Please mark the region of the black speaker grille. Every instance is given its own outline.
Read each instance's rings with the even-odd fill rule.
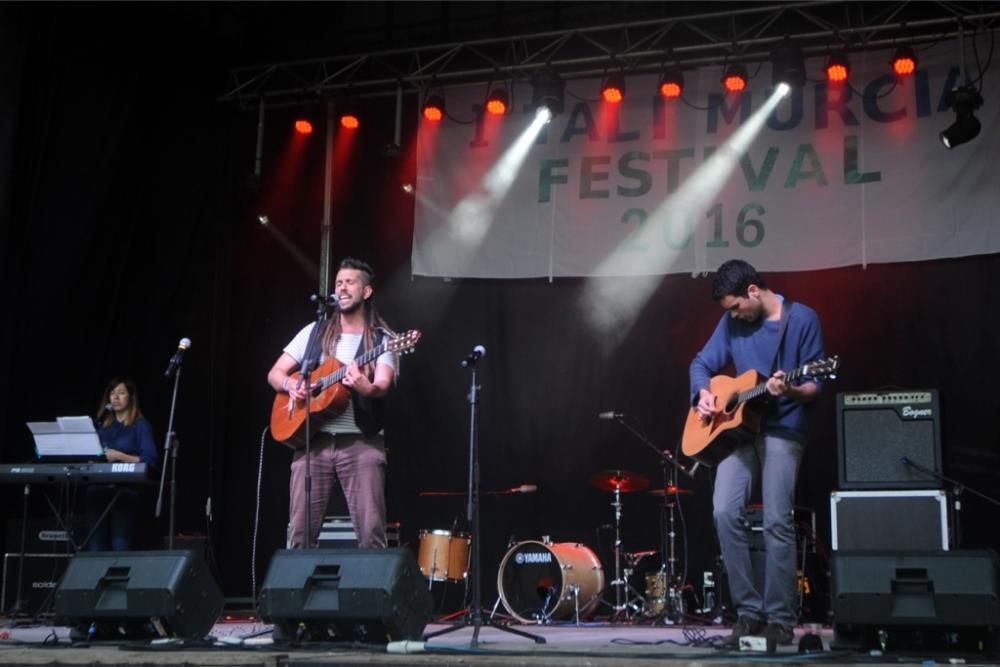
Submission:
[[[873,394],[838,394],[838,480],[840,489],[928,489],[941,487],[941,482],[933,476],[905,463],[905,459],[936,473],[941,473],[939,406],[936,390],[917,392]],[[877,395],[878,400],[864,401],[859,399]]]

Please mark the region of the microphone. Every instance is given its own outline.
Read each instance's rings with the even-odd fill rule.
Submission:
[[[484,346],[480,344],[475,346],[470,354],[462,361],[461,366],[466,367],[473,365],[482,357],[486,355],[486,350]]]
[[[533,493],[537,491],[538,487],[534,484],[521,484],[520,486],[510,489],[510,493]]]
[[[104,405],[103,412],[108,412],[112,411],[113,407],[111,403],[110,402]]]
[[[310,303],[323,303],[327,305],[336,305],[337,301],[337,298],[335,294],[331,294],[327,296],[325,296],[318,294],[312,294],[309,298]]]
[[[614,420],[621,419],[625,417],[624,413],[617,412],[613,411],[606,411],[598,413],[598,418],[602,420]]]
[[[690,469],[687,474],[693,479],[697,471],[701,465],[701,461],[695,461],[694,465]]]
[[[184,352],[191,347],[191,339],[184,337],[179,341],[177,350],[171,358],[167,369],[164,374],[164,377],[170,378],[180,366],[183,358]]]

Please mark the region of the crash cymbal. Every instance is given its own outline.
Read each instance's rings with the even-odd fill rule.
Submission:
[[[651,483],[649,479],[636,473],[624,470],[603,470],[591,477],[591,485],[604,491],[614,492],[616,489],[623,493],[639,491],[647,487]]]
[[[694,491],[690,489],[681,488],[677,486],[669,486],[665,488],[659,488],[648,491],[650,495],[660,496],[675,495],[685,495],[694,493]]]

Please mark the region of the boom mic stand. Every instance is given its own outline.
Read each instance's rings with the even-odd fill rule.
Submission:
[[[176,470],[177,448],[175,441],[176,435],[173,429],[180,376],[182,369],[182,355],[177,352],[171,362],[171,366],[174,367],[172,396],[164,449],[164,464],[161,469],[161,476],[155,514],[156,518],[161,518],[164,487],[169,460],[171,471],[170,502],[168,524],[168,549],[173,550],[174,544],[175,520],[176,485]],[[191,341],[184,341],[189,345]]]
[[[471,382],[468,397],[470,408],[469,449],[469,467],[467,513],[467,520],[471,526],[472,554],[470,573],[473,578],[473,601],[461,623],[425,635],[424,640],[459,630],[470,625],[474,628],[470,643],[471,648],[478,648],[480,629],[484,624],[506,632],[534,640],[538,644],[546,644],[546,638],[502,625],[493,624],[490,618],[484,619],[481,596],[480,522],[479,517],[480,475],[478,455],[478,395],[480,388],[477,383],[477,371],[476,362],[485,352],[484,348],[477,346],[473,353],[462,362],[462,366],[471,369]]]
[[[917,463],[905,456],[900,461],[905,465],[911,467],[925,475],[951,485],[954,498],[953,502],[954,536],[955,548],[960,548],[962,535],[960,518],[961,510],[961,496],[964,491],[968,491],[974,495],[996,506],[1000,506],[1000,501],[979,491],[970,488],[958,481],[948,477]]]

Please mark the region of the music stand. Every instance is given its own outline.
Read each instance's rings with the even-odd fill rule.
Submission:
[[[471,526],[472,554],[470,573],[472,577],[473,601],[462,621],[447,628],[423,635],[424,641],[471,626],[473,627],[473,634],[470,641],[470,647],[475,648],[479,646],[479,633],[482,626],[487,625],[506,632],[531,639],[538,644],[546,644],[546,638],[502,625],[494,624],[490,618],[484,620],[482,611],[481,588],[480,530],[479,511],[480,477],[478,450],[478,425],[477,420],[479,387],[477,383],[477,370],[476,363],[481,353],[471,355],[462,362],[462,366],[471,369],[470,387],[468,398],[470,409],[469,448],[469,464],[467,520]]]

